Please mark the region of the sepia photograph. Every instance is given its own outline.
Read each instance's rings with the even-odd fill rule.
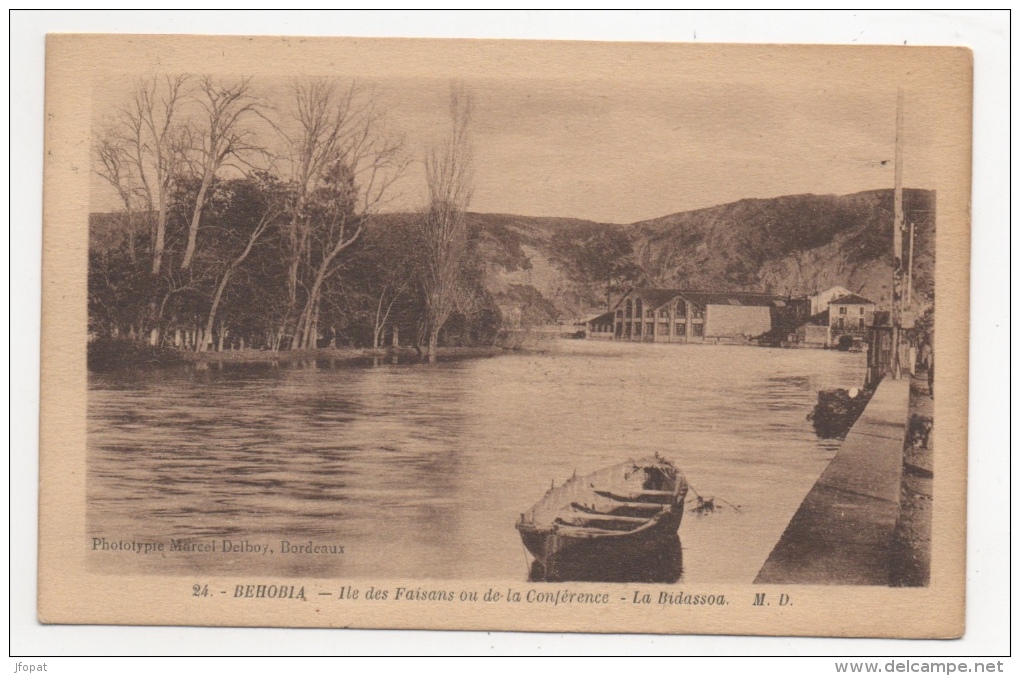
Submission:
[[[39,614],[41,622],[946,637],[963,633],[966,452],[971,53],[957,48],[58,35],[48,37]],[[113,589],[105,601],[84,602],[86,595]],[[918,615],[938,597],[940,612]]]

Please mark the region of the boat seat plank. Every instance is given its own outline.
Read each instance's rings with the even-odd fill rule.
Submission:
[[[612,490],[594,489],[594,492],[598,495],[610,498],[619,502],[629,502],[643,498],[664,499],[672,499],[676,493],[669,491],[654,491],[650,490],[634,491],[626,493],[616,492]]]
[[[630,490],[625,494],[653,496],[672,496],[674,491],[645,489],[639,490]],[[595,492],[602,493],[600,492],[614,493],[617,491],[612,488],[594,488]]]
[[[650,512],[654,512],[661,511],[665,505],[663,503],[649,502],[630,502],[614,501],[607,509],[629,509]],[[604,514],[609,513],[598,511],[593,507],[582,503],[574,502],[571,507],[576,510],[587,513]]]
[[[603,529],[595,527],[589,527],[565,525],[558,525],[557,532],[562,535],[578,535],[582,534],[591,535],[620,535],[629,532],[607,529]]]
[[[662,509],[664,505],[662,503],[648,502],[631,502],[617,501],[611,506],[615,509],[622,508],[648,510],[653,510],[658,511]]]
[[[589,521],[613,521],[625,523],[644,523],[648,521],[649,517],[634,517],[604,514],[606,515],[582,512],[572,513],[566,518],[579,519]]]

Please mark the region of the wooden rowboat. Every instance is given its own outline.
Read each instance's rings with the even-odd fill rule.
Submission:
[[[686,480],[673,463],[656,455],[650,458],[618,464],[582,477],[573,477],[560,486],[551,488],[539,502],[521,516],[516,525],[525,546],[535,558],[540,579],[565,579],[562,573],[581,564],[586,568],[612,572],[660,555],[664,545],[674,542],[682,519],[684,502],[688,488]]]

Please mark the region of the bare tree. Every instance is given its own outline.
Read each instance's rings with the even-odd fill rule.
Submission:
[[[305,348],[314,347],[317,336],[319,306],[324,282],[336,269],[335,262],[340,254],[358,240],[372,216],[383,202],[389,187],[396,181],[406,165],[400,141],[376,133],[374,115],[367,118],[328,173],[323,192],[326,199],[325,209],[313,216],[311,229],[320,257],[312,268],[313,272],[304,308],[298,320],[292,347]]]
[[[135,107],[137,114],[153,142],[151,152],[155,173],[156,199],[150,193],[148,200],[151,212],[154,201],[157,213],[154,238],[152,275],[160,274],[165,247],[165,240],[169,193],[173,182],[178,175],[187,141],[186,128],[175,120],[182,95],[182,88],[187,79],[186,75],[166,76],[166,87],[162,94],[157,90],[154,80],[138,90],[135,99]],[[143,181],[148,192],[148,181]]]
[[[422,236],[424,261],[422,287],[426,310],[427,353],[430,361],[435,361],[439,333],[456,306],[460,280],[460,268],[467,241],[466,223],[464,213],[471,200],[473,185],[472,149],[468,134],[473,104],[472,97],[461,84],[452,84],[450,89],[449,105],[451,124],[449,136],[441,143],[430,150],[425,161],[428,202],[418,221]]]
[[[408,287],[407,281],[391,286],[388,282],[384,284],[379,292],[373,324],[373,349],[381,346],[384,332],[395,304]],[[393,347],[399,347],[398,329],[394,324],[393,331]]]
[[[318,318],[323,285],[335,271],[337,258],[360,237],[370,218],[390,197],[389,190],[407,166],[402,140],[387,134],[373,96],[353,84],[343,87],[331,79],[311,79],[293,83],[293,134],[280,125],[278,129],[290,149],[293,195],[287,228],[288,282],[289,311],[284,324],[294,321],[290,345],[292,349],[315,347],[318,331]],[[298,293],[305,290],[303,301]],[[280,332],[289,331],[286,324]]]
[[[118,137],[115,129],[108,127],[99,133],[94,148],[97,161],[95,172],[108,181],[116,191],[124,207],[124,212],[121,221],[127,236],[131,264],[136,263],[136,236],[139,195],[135,186],[134,175],[131,168],[128,154],[122,138]]]
[[[291,85],[292,101],[291,120],[276,127],[287,145],[293,195],[286,233],[288,273],[287,281],[288,305],[280,332],[285,335],[297,319],[302,265],[310,265],[310,246],[311,223],[306,212],[309,195],[323,180],[327,168],[337,159],[344,136],[354,119],[356,90],[354,84],[342,91],[335,81],[327,78],[295,79]]]
[[[128,106],[122,108],[99,134],[96,144],[97,173],[109,182],[118,193],[132,225],[137,214],[143,213],[150,224],[151,273],[156,276],[161,272],[164,253],[169,192],[180,169],[187,140],[186,128],[180,120],[187,75],[163,76],[156,76],[138,83]],[[156,215],[154,222],[151,215],[154,211]]]
[[[196,100],[206,114],[196,135],[199,144],[193,149],[195,156],[193,163],[196,175],[202,177],[192,212],[186,248],[180,266],[182,270],[187,270],[192,262],[197,244],[197,236],[209,189],[217,173],[230,158],[242,159],[245,153],[258,150],[253,143],[252,133],[243,128],[244,118],[257,113],[261,103],[251,92],[251,78],[245,78],[228,85],[217,84],[211,77],[203,77],[199,84]]]
[[[408,165],[402,140],[388,134],[371,90],[326,79],[310,79],[295,83],[291,120],[267,115],[267,101],[255,95],[249,78],[225,82],[206,77],[190,80],[184,75],[142,81],[129,100],[96,135],[94,169],[112,185],[124,206],[123,215],[130,238],[143,222],[148,223],[152,262],[131,282],[145,291],[149,310],[133,335],[152,329],[150,343],[160,345],[164,312],[172,325],[190,321],[188,344],[198,350],[208,349],[210,336],[230,296],[228,292],[239,268],[259,255],[259,243],[269,228],[278,228],[288,293],[274,304],[272,323],[281,330],[266,329],[269,345],[302,348],[315,346],[322,298],[347,251],[360,237],[374,215],[393,198],[391,189]],[[246,220],[242,229],[231,229],[244,208],[223,199],[219,186],[250,172],[277,148],[258,137],[262,120],[274,126],[285,142],[290,171],[275,162],[265,175],[279,176],[277,214],[255,227],[258,218]],[[388,297],[377,309],[377,325],[385,324],[395,301]],[[174,199],[187,212],[180,217],[181,237],[177,237]],[[275,271],[265,281],[276,284]]]

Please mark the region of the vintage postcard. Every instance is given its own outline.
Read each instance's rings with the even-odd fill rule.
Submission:
[[[972,66],[968,49],[944,48],[53,34],[47,44],[38,619],[44,623],[269,626],[957,638],[964,632],[969,228]]]

